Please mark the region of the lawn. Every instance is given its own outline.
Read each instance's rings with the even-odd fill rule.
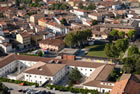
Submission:
[[[107,57],[105,54],[104,50],[105,44],[101,44],[97,45],[87,46],[86,49],[91,49],[87,52],[89,53],[85,56],[92,56],[103,57]]]

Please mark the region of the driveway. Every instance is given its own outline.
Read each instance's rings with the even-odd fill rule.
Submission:
[[[55,90],[49,90],[46,88],[34,88],[30,86],[21,86],[17,84],[9,83],[3,82],[3,84],[9,88],[13,88],[14,90],[11,91],[11,94],[25,94],[21,92],[18,92],[19,89],[25,89],[29,88],[35,90],[39,90],[43,91],[44,90],[49,91],[54,94],[74,94],[70,92],[62,92]]]

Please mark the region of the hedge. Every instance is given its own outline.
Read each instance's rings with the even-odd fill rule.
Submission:
[[[50,85],[48,84],[44,87],[47,87],[51,89],[55,88],[55,90],[65,91],[69,91],[73,93],[77,93],[88,94],[98,94],[100,93],[96,90],[91,90],[79,88],[66,87],[57,85]]]
[[[13,83],[17,84],[24,83],[24,85],[30,86],[34,85],[39,86],[39,84],[37,83],[30,82],[18,80],[14,80],[6,78],[0,78],[0,82],[6,82]]]
[[[34,54],[22,53],[18,53],[21,55],[33,56],[38,56],[38,54]]]

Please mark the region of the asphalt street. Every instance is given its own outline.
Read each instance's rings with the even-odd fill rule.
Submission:
[[[13,88],[13,90],[11,90],[11,94],[25,94],[21,92],[18,92],[19,89],[24,89],[22,90],[29,88],[35,90],[39,90],[43,91],[44,90],[49,91],[54,94],[74,94],[70,92],[62,92],[55,90],[49,90],[46,88],[34,88],[30,86],[21,86],[17,84],[9,83],[3,82],[3,84],[9,88]]]

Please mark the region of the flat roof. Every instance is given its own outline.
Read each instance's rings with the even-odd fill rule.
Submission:
[[[65,54],[74,55],[79,49],[66,48],[65,48],[58,53],[60,54]]]

